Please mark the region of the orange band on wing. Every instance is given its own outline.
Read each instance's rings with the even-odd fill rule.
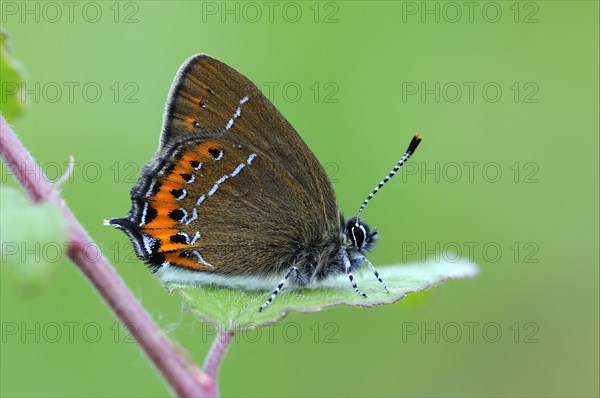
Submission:
[[[165,254],[165,261],[169,262],[169,263],[189,268],[197,270],[202,270],[209,269],[211,268],[207,266],[194,261],[193,257],[187,258],[189,257],[181,257],[178,252],[170,252]]]
[[[198,145],[198,150],[203,158],[211,159],[213,156],[210,152],[211,149],[215,149],[220,150],[221,146],[222,148],[222,143],[218,143],[217,141],[208,140],[203,142]]]
[[[179,204],[175,203],[171,203],[163,202],[157,209],[157,214],[154,219],[143,226],[143,230],[154,229],[159,229],[172,228],[177,225],[177,221],[173,219],[169,216],[169,213],[174,210],[179,209]]]

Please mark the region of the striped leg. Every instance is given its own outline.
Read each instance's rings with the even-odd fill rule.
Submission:
[[[387,293],[390,293],[385,283],[380,276],[379,272],[378,272],[372,264],[367,258],[363,256],[364,261],[368,264],[369,268],[371,269],[375,276],[378,280],[383,286],[383,287]]]
[[[363,293],[359,290],[352,273],[351,264],[348,257],[347,253],[344,252],[343,255],[345,267],[346,274],[347,274],[351,284],[357,294],[362,296],[367,299],[367,295]]]
[[[298,273],[298,268],[295,266],[291,266],[280,282],[276,287],[271,295],[267,301],[259,308],[259,312],[261,312],[269,306],[277,295],[285,283],[293,273]]]

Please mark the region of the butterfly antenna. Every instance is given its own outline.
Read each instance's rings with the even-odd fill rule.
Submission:
[[[412,139],[405,153],[399,161],[390,172],[375,188],[364,201],[361,206],[358,212],[357,216],[357,220],[368,203],[377,192],[389,181],[406,162],[413,154],[423,138],[417,133]]]

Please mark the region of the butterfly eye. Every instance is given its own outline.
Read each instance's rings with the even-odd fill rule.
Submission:
[[[364,249],[369,243],[371,236],[368,225],[358,222],[356,218],[348,220],[346,227],[346,236],[352,243],[355,248],[360,251]]]
[[[351,228],[351,238],[353,242],[355,247],[360,250],[364,246],[366,237],[366,232],[363,226],[358,224]]]

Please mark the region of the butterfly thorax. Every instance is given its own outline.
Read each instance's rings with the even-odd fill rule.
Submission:
[[[299,243],[289,263],[283,266],[282,270],[289,268],[290,265],[295,265],[299,271],[295,282],[300,285],[305,285],[311,282],[321,280],[334,273],[342,272],[344,268],[343,261],[340,257],[340,250],[344,245],[344,237],[340,230],[335,229],[325,232],[321,237],[308,242]]]
[[[344,256],[348,256],[353,269],[360,268],[364,254],[373,248],[377,240],[377,229],[372,229],[360,219],[352,218],[347,221],[340,214],[340,224],[341,228],[330,231],[320,239],[299,245],[295,257],[290,264],[294,264],[300,269],[296,280],[297,284],[305,284],[315,281],[319,281],[332,275],[345,272]]]

